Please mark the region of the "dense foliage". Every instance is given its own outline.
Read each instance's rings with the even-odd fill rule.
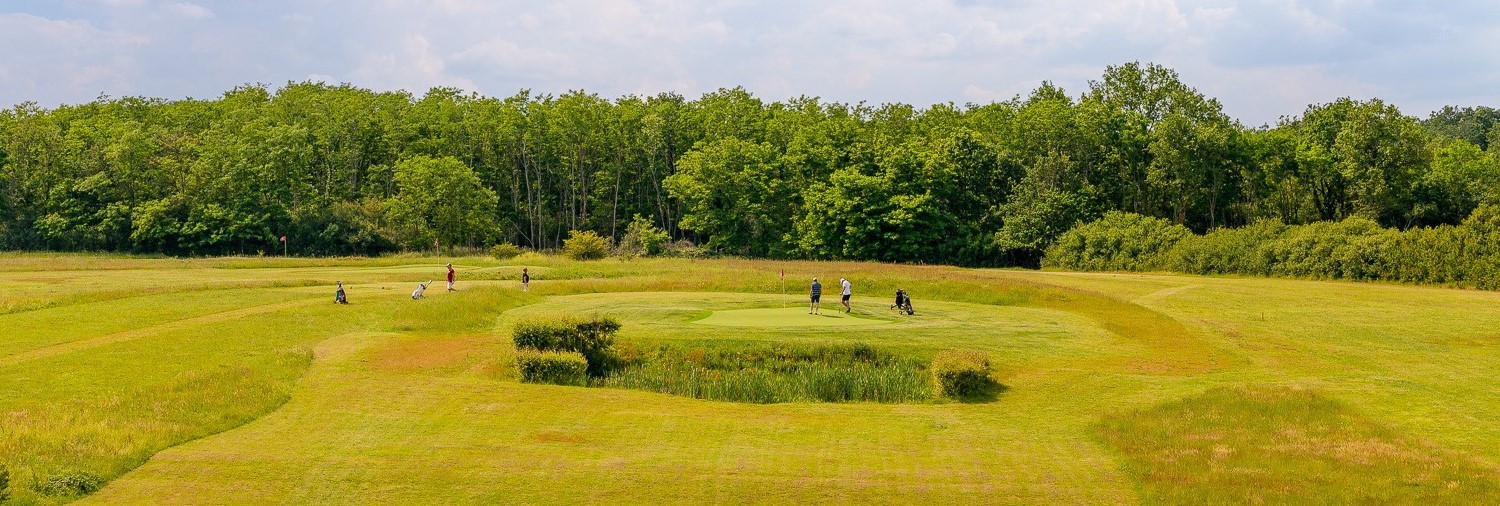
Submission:
[[[1165,219],[1112,211],[1095,221],[1078,226],[1063,234],[1049,247],[1045,261],[1048,265],[1077,270],[1143,270],[1155,267],[1162,253],[1176,245],[1192,232]]]
[[[619,359],[614,347],[614,337],[621,325],[614,319],[595,315],[588,317],[565,316],[552,320],[538,320],[517,323],[513,330],[513,342],[518,350],[565,352],[578,353],[586,359],[588,376],[599,377],[618,365]]]
[[[1492,289],[1500,289],[1500,208],[1485,204],[1459,225],[1413,228],[1402,231],[1384,228],[1371,219],[1356,215],[1343,220],[1291,225],[1268,219],[1239,229],[1220,229],[1198,236],[1161,220],[1134,215],[1114,214],[1068,231],[1048,252],[1045,265],[1064,269],[1133,271],[1164,270],[1197,274],[1232,274],[1356,280],[1383,280]]]
[[[77,496],[90,494],[102,487],[105,481],[102,477],[88,471],[75,470],[48,477],[44,480],[37,482],[34,488],[40,493],[53,496]]]
[[[1457,224],[1481,204],[1500,204],[1500,161],[1489,147],[1500,134],[1494,108],[1449,108],[1422,122],[1381,101],[1341,98],[1266,127],[1246,128],[1224,115],[1218,102],[1181,82],[1174,71],[1151,63],[1112,66],[1077,97],[1046,83],[1025,97],[983,105],[832,104],[808,96],[769,103],[739,88],[717,90],[692,100],[670,93],[609,99],[579,91],[556,96],[522,92],[500,99],[438,87],[421,96],[313,83],[239,87],[214,100],[101,97],[93,102],[47,109],[26,102],[0,113],[0,249],[119,251],[192,255],[289,251],[293,255],[371,254],[394,250],[509,243],[532,249],[558,249],[571,231],[589,231],[638,251],[687,240],[720,254],[995,265],[1034,265],[1057,237],[1077,224],[1116,210],[1168,220],[1198,233],[1270,219],[1294,225],[1362,216],[1387,229]],[[665,232],[667,240],[644,236],[623,240],[632,230]]]
[[[606,257],[611,251],[609,240],[592,231],[579,231],[575,230],[569,232],[569,237],[563,242],[563,253],[574,260],[594,260]]]
[[[580,386],[586,385],[587,380],[588,361],[582,354],[575,352],[542,351],[526,348],[517,351],[516,362],[522,382]]]

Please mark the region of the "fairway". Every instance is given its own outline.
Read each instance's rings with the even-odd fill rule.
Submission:
[[[699,324],[732,327],[831,327],[875,325],[889,323],[889,320],[880,320],[871,318],[850,316],[838,311],[831,311],[814,314],[800,308],[764,308],[715,311],[709,316],[695,322]]]
[[[1500,405],[1491,376],[1500,366],[1498,293],[1431,288],[1286,280],[1010,271],[850,263],[640,259],[584,262],[530,254],[514,259],[460,258],[458,291],[429,290],[425,300],[409,299],[412,286],[440,276],[446,259],[403,258],[342,260],[57,258],[6,257],[0,265],[0,328],[0,462],[11,471],[10,501],[17,504],[346,503],[431,504],[478,503],[980,503],[1155,504],[1341,502],[1465,504],[1500,493],[1500,426],[1489,422]],[[1002,389],[989,398],[897,402],[727,402],[608,386],[560,386],[519,382],[511,333],[518,324],[568,315],[605,315],[621,323],[615,346],[627,357],[669,352],[693,360],[770,350],[846,346],[925,365],[944,349],[984,352]],[[885,296],[855,296],[849,315],[825,303],[822,316],[780,294],[780,268],[806,278],[846,276],[866,293],[911,292],[920,305],[916,316],[896,315]],[[351,304],[332,304],[334,280],[344,281]],[[92,480],[103,486],[87,494],[58,486]],[[536,276],[525,293],[517,281],[522,266]]]

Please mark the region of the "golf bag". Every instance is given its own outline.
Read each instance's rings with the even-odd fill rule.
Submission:
[[[914,315],[914,311],[911,304],[911,300],[904,290],[898,290],[896,293],[895,303],[892,305],[892,309],[898,310],[898,313],[904,313],[908,315]]]

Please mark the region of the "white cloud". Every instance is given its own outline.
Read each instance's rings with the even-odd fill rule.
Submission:
[[[499,38],[494,38],[476,44],[453,55],[454,61],[487,67],[505,72],[526,74],[532,76],[554,73],[562,75],[571,75],[577,72],[572,58],[565,54],[544,49],[524,48],[514,42]]]
[[[13,97],[5,105],[31,100],[47,105],[54,105],[64,101],[75,102],[90,101],[102,92],[120,93],[131,89],[132,85],[127,76],[134,66],[133,60],[127,56],[131,49],[148,43],[149,39],[138,35],[101,29],[86,21],[55,21],[27,14],[0,14],[0,46],[27,49],[0,52],[0,65],[6,77],[1,85],[5,97]]]
[[[213,11],[201,6],[192,3],[184,2],[168,2],[163,4],[163,10],[177,16],[188,19],[206,19],[215,17]]]
[[[359,66],[350,72],[351,82],[359,85],[383,89],[406,89],[419,96],[432,87],[455,87],[469,91],[480,91],[479,87],[470,79],[446,73],[447,63],[435,52],[425,35],[409,34],[401,38],[400,46],[388,52],[377,52],[366,54]]]

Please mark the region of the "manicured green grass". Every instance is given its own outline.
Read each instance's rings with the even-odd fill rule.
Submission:
[[[144,259],[116,257],[0,255],[0,463],[11,469],[12,504],[54,504],[71,498],[38,494],[37,480],[81,469],[111,481],[83,502],[132,503],[1018,503],[1428,502],[1465,504],[1495,493],[1500,459],[1500,395],[1491,378],[1500,365],[1498,293],[1384,285],[1253,279],[982,270],[855,263],[639,259],[579,263],[530,253],[511,260],[455,259],[461,291],[409,300],[414,283],[441,277],[446,259]],[[636,390],[518,383],[508,329],[515,322],[563,314],[611,316],[624,323],[617,342],[641,352],[668,349],[724,354],[780,346],[846,346],[861,342],[923,364],[944,349],[982,350],[1006,389],[987,402],[753,404],[702,400]],[[779,272],[789,280],[848,277],[855,285],[854,317],[813,317],[798,297],[782,294]],[[872,325],[711,325],[704,320],[722,315],[764,323],[755,310],[789,311],[769,321],[806,317]],[[898,317],[888,306],[898,285],[914,297],[918,316]],[[334,280],[344,281],[352,305],[331,304]],[[518,289],[522,265],[534,275],[530,293]]]
[[[695,322],[700,324],[733,327],[823,327],[889,324],[889,320],[850,316],[838,311],[830,311],[811,314],[804,306],[794,308],[761,308],[714,311],[708,316]]]

